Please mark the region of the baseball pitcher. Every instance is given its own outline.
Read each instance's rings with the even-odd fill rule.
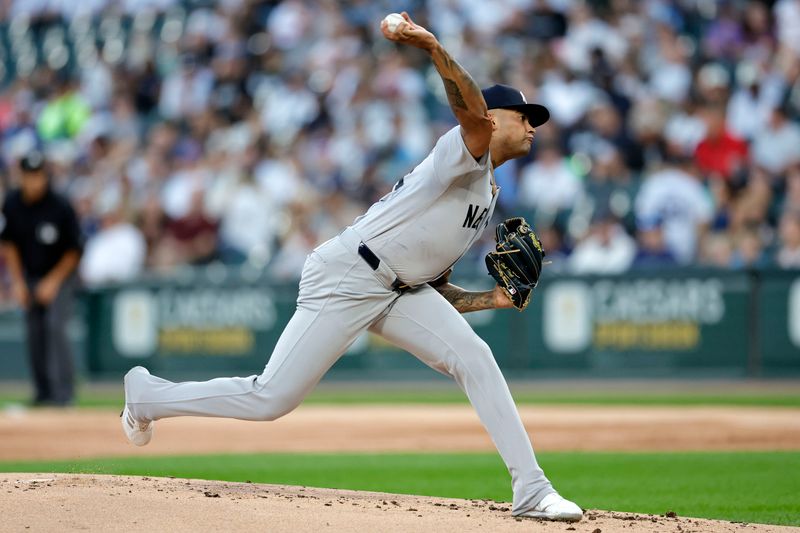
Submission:
[[[534,234],[522,219],[510,219],[497,227],[498,248],[486,257],[487,267],[499,284],[489,292],[468,292],[448,282],[449,272],[489,224],[499,193],[492,172],[506,161],[529,153],[536,129],[550,118],[546,107],[527,103],[521,92],[499,84],[482,91],[430,32],[402,14],[403,20],[393,32],[385,20],[380,27],[386,39],[426,50],[443,81],[449,104],[459,124],[439,138],[432,152],[385,196],[336,237],[318,246],[308,257],[302,272],[296,309],[261,375],[176,383],[151,375],[142,366],[131,369],[124,378],[125,402],[121,423],[130,442],[142,446],[150,441],[155,420],[178,416],[208,416],[255,420],[274,420],[295,409],[360,333],[368,330],[407,351],[435,370],[452,377],[465,392],[507,466],[513,481],[513,515],[575,522],[582,518],[582,510],[556,492],[539,465],[506,383],[487,344],[476,335],[460,313],[492,308],[525,308],[538,279],[544,253]]]

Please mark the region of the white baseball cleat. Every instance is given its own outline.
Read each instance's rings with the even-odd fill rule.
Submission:
[[[135,372],[142,372],[150,374],[144,367],[135,367],[126,374],[124,379],[125,397],[125,406],[120,416],[122,426],[126,436],[131,443],[137,446],[143,446],[149,443],[152,437],[154,423],[151,421],[145,422],[135,419],[132,415],[127,405],[128,393],[128,377]]]
[[[546,519],[549,520],[576,522],[582,519],[583,513],[580,507],[574,503],[564,498],[557,493],[551,493],[546,496],[530,511],[524,512],[518,516]]]
[[[121,423],[126,436],[131,443],[137,446],[143,446],[149,443],[152,437],[154,422],[139,422],[134,419],[126,405],[121,415]]]

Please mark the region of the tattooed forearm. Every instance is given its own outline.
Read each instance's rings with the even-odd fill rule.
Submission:
[[[481,120],[486,118],[487,108],[479,87],[466,70],[459,65],[440,44],[431,49],[431,55],[434,65],[442,78],[450,105],[459,120],[470,117],[474,120]]]
[[[453,108],[468,109],[458,85],[452,80],[444,78],[443,81],[448,99],[449,103]]]
[[[493,291],[474,292],[468,291],[449,283],[435,289],[451,303],[456,310],[462,313],[495,308],[495,299]]]

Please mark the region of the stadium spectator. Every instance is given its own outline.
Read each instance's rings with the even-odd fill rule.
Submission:
[[[714,267],[722,269],[729,269],[732,263],[733,249],[733,245],[732,240],[729,234],[725,232],[716,232],[705,235],[701,242],[698,260],[698,264],[705,266]]]
[[[170,269],[173,265],[178,264],[177,250],[171,247],[165,238],[166,228],[169,221],[161,206],[158,197],[152,196],[142,201],[135,224],[141,231],[145,241],[146,249],[145,265],[146,269],[163,272]]]
[[[732,135],[728,130],[726,123],[726,112],[724,107],[720,105],[711,105],[704,108],[701,112],[706,126],[706,136],[697,146],[695,153],[696,162],[699,169],[707,179],[720,179],[731,180],[735,174],[742,171],[747,163],[748,149],[746,142]]]
[[[222,209],[219,238],[219,252],[223,262],[237,264],[249,259],[264,265],[272,256],[279,228],[278,207],[272,200],[255,182],[250,173],[244,173],[230,191]]]
[[[210,219],[206,213],[204,203],[204,192],[200,189],[196,189],[190,192],[190,200],[187,212],[180,217],[170,220],[166,225],[163,245],[174,250],[175,256],[179,264],[199,265],[208,263],[215,258],[218,242],[218,223]]]
[[[207,108],[214,80],[212,72],[206,67],[201,64],[199,58],[187,52],[181,59],[180,68],[168,75],[163,81],[159,101],[159,112],[162,117],[169,120],[176,120],[198,114]]]
[[[734,269],[739,269],[763,267],[767,266],[769,261],[763,242],[757,231],[750,229],[744,230],[734,237],[734,248],[731,257],[730,267]]]
[[[539,237],[543,247],[546,251],[546,260],[550,262],[544,272],[559,273],[567,271],[568,267],[568,260],[571,251],[566,246],[563,231],[557,224],[539,224],[534,229]]]
[[[560,211],[567,211],[573,208],[582,194],[582,183],[557,145],[553,143],[541,142],[537,150],[538,157],[535,161],[522,170],[521,174],[519,192],[519,202],[528,208]]]
[[[780,213],[785,213],[789,211],[795,211],[800,212],[800,165],[795,165],[788,170],[785,181],[785,192],[781,199],[776,206],[776,211]]]
[[[679,158],[668,163],[661,169],[646,177],[635,200],[635,209],[637,225],[646,227],[661,221],[667,247],[680,264],[688,264],[694,260],[699,239],[712,218],[713,208],[706,191],[697,178],[687,172],[687,160]]]
[[[788,211],[782,216],[779,227],[779,245],[775,259],[778,266],[784,269],[800,269],[800,211]]]
[[[710,231],[725,231],[730,225],[734,202],[734,188],[729,181],[718,180],[713,180],[708,183],[708,188],[711,194],[714,212],[709,225]]]
[[[765,129],[773,108],[779,103],[782,84],[776,82],[775,76],[769,77],[761,72],[759,65],[751,61],[744,61],[737,66],[736,73],[736,80],[737,88],[729,100],[727,106],[727,120],[732,134],[748,141],[752,141],[757,134]]]
[[[311,216],[308,215],[314,211],[312,206],[300,203],[291,205],[291,225],[288,231],[282,236],[282,240],[276,256],[271,265],[270,271],[275,278],[286,280],[296,278],[298,269],[302,268],[307,256],[318,243],[318,235],[311,226]]]
[[[545,73],[543,83],[540,90],[540,102],[550,110],[551,116],[558,125],[567,128],[575,126],[584,116],[598,95],[595,88],[587,79],[577,77],[573,71],[562,68],[557,68]]]
[[[97,206],[100,216],[100,230],[87,240],[85,251],[79,269],[80,276],[85,285],[91,287],[113,282],[121,282],[134,280],[142,273],[147,249],[145,240],[140,230],[126,220],[121,197],[107,192]]]
[[[609,206],[617,217],[627,226],[632,222],[632,206],[638,185],[638,181],[635,176],[625,164],[620,153],[614,149],[593,160],[590,173],[586,176],[585,191],[585,196],[591,199],[596,205]]]
[[[795,54],[800,55],[800,4],[795,0],[778,0],[773,7],[774,18],[776,22],[778,40],[781,45]]]
[[[624,272],[630,268],[636,254],[636,245],[634,239],[630,237],[608,208],[603,207],[595,212],[587,237],[581,241],[577,243],[569,259],[569,271],[578,274],[614,274]]]
[[[780,106],[773,109],[764,129],[757,132],[754,136],[752,150],[753,162],[768,171],[774,176],[781,176],[790,166],[800,162],[800,126],[790,121],[787,115],[788,111],[786,107]]]
[[[661,165],[665,157],[664,131],[669,120],[669,110],[661,101],[649,97],[645,97],[635,102],[630,112],[628,121],[632,136],[639,147],[639,157],[631,165],[633,170],[638,173],[654,169]]]
[[[81,131],[92,113],[88,104],[77,90],[75,80],[67,72],[60,72],[55,76],[55,90],[41,111],[37,123],[37,131],[41,138],[46,141],[62,139],[70,139],[76,137]]]
[[[708,107],[720,108],[725,107],[730,93],[729,87],[731,82],[731,77],[728,71],[721,63],[711,62],[704,65],[697,71],[695,84],[697,101],[703,103]]]
[[[632,263],[632,267],[640,269],[657,269],[673,267],[677,265],[676,259],[671,251],[667,247],[664,235],[662,224],[660,220],[655,220],[647,225],[640,225],[637,230],[637,239],[639,246]]]
[[[586,118],[587,128],[579,129],[569,137],[569,152],[586,154],[593,158],[605,158],[610,157],[612,152],[618,152],[622,155],[624,163],[638,162],[639,158],[640,147],[630,138],[623,124],[621,114],[612,104],[610,100],[600,100],[590,107]]]
[[[746,187],[739,191],[731,207],[729,230],[734,237],[746,231],[755,231],[762,236],[765,243],[770,239],[773,232],[769,222],[770,208],[772,201],[773,193],[769,178],[764,172],[754,169],[750,176]]]
[[[717,6],[720,11],[715,19],[706,30],[702,43],[704,51],[709,57],[733,61],[740,55],[744,44],[743,28],[740,13],[735,12],[735,6],[729,3],[721,3]]]
[[[695,2],[618,2],[510,1],[502,11],[478,0],[374,3],[359,1],[313,3],[303,0],[225,2],[217,6],[172,0],[139,0],[60,3],[11,1],[0,22],[8,30],[24,17],[31,19],[30,32],[5,31],[6,67],[0,70],[0,162],[7,170],[35,146],[42,146],[52,165],[52,186],[73,199],[88,237],[97,231],[96,205],[102,190],[130,186],[126,203],[147,244],[146,269],[163,269],[220,258],[234,263],[252,255],[287,277],[308,243],[322,240],[330,229],[380,197],[430,149],[430,141],[453,124],[442,89],[416,51],[391,46],[380,37],[377,22],[386,12],[408,10],[434,28],[481,85],[504,82],[521,88],[528,98],[548,105],[554,118],[538,131],[532,156],[497,172],[503,190],[497,216],[558,211],[564,254],[586,238],[591,205],[608,204],[642,250],[649,221],[638,230],[627,212],[643,198],[668,209],[650,193],[652,180],[676,154],[695,158],[701,174],[695,186],[678,179],[676,215],[664,212],[663,229],[666,246],[681,265],[708,260],[704,243],[697,257],[698,226],[710,222],[717,235],[708,242],[741,242],[742,231],[754,230],[765,249],[775,245],[778,221],[786,210],[800,208],[800,186],[797,179],[800,92],[800,5],[796,0],[699,4]],[[203,253],[174,246],[176,223],[188,215],[196,190],[203,190]],[[764,196],[762,185],[751,186],[753,173],[766,172],[771,195]],[[244,239],[245,211],[259,230]],[[710,196],[715,200],[708,216],[698,196]],[[691,237],[679,244],[676,233]]]
[[[689,99],[683,103],[679,109],[676,109],[667,121],[664,127],[663,135],[665,143],[672,147],[673,150],[685,155],[690,155],[695,153],[697,147],[702,140],[705,139],[707,130],[705,121],[700,117],[697,106],[693,100]]]
[[[692,81],[692,72],[688,63],[687,51],[678,36],[669,25],[659,24],[657,28],[657,50],[647,67],[650,72],[649,87],[649,92],[661,100],[675,104],[684,101],[688,96]]]

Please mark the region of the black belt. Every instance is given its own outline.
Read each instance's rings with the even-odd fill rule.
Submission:
[[[380,260],[363,241],[359,243],[358,249],[358,253],[373,270],[377,270],[380,264]],[[392,284],[391,289],[401,294],[403,294],[412,288],[402,282],[399,278],[396,278]]]

